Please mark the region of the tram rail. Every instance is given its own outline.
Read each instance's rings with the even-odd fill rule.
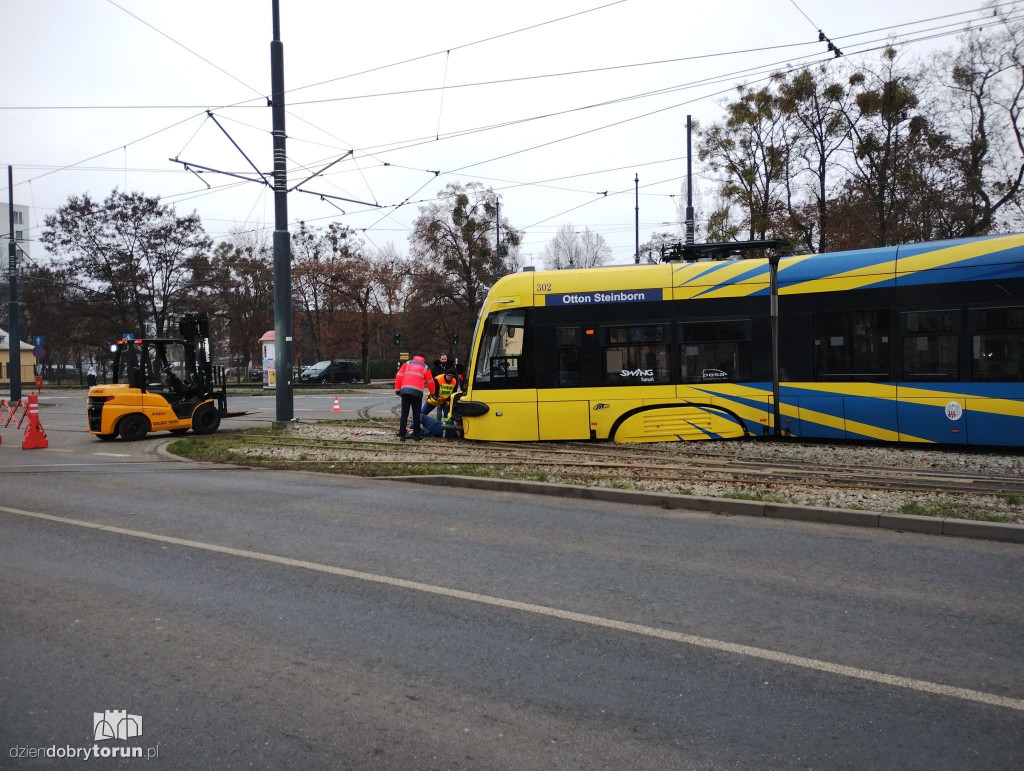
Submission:
[[[970,471],[872,466],[776,459],[762,460],[732,457],[725,453],[678,456],[669,461],[671,448],[661,449],[649,445],[595,446],[582,443],[562,443],[557,446],[520,443],[482,444],[431,440],[429,456],[421,450],[425,445],[402,443],[392,436],[369,435],[365,438],[284,437],[244,434],[247,444],[254,447],[278,448],[290,455],[305,450],[307,465],[357,463],[380,467],[398,464],[437,465],[449,468],[456,473],[459,468],[518,466],[531,472],[553,474],[573,481],[602,482],[625,480],[632,482],[717,483],[738,487],[824,489],[828,488],[944,494],[950,496],[1016,496],[1024,499],[1024,475]],[[323,458],[308,458],[311,451],[323,454]],[[381,428],[353,424],[352,429]]]

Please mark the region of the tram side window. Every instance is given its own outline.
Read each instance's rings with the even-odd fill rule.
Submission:
[[[682,382],[744,381],[750,379],[751,343],[751,324],[749,320],[721,320],[719,321],[687,322],[679,325],[681,348],[681,359]]]
[[[556,329],[557,358],[558,362],[558,385],[568,387],[580,386],[581,380],[581,357],[579,327],[561,327]]]
[[[602,357],[604,364],[603,384],[608,385],[670,384],[669,351],[665,325],[636,325],[604,328],[605,344]]]
[[[496,313],[489,317],[479,346],[475,372],[474,385],[493,388],[503,388],[522,387],[533,384],[525,382],[527,364],[524,353],[526,330],[526,312],[523,308]]]
[[[959,347],[960,313],[955,310],[938,310],[906,312],[902,314],[903,338],[903,376],[910,380],[954,380],[959,378]]]
[[[814,317],[815,372],[819,379],[833,380],[846,378],[867,379],[886,379],[891,377],[890,336],[890,313],[885,310],[818,313]]]
[[[1024,307],[979,309],[974,312],[972,346],[973,379],[977,381],[1024,381]]]

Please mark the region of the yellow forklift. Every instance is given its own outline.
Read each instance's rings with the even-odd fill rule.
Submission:
[[[226,412],[226,379],[223,367],[212,366],[207,313],[191,313],[179,320],[180,339],[123,339],[112,345],[113,361],[113,383],[90,387],[87,408],[88,431],[104,441],[120,436],[127,441],[137,441],[152,431],[169,431],[173,434],[185,433],[190,429],[198,435],[216,432]]]

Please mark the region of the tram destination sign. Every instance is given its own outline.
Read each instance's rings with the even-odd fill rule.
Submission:
[[[661,301],[663,297],[663,289],[643,289],[615,290],[575,293],[553,293],[545,296],[545,306],[580,305],[599,305],[630,302],[642,302]]]

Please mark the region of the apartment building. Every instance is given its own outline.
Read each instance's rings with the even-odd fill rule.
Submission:
[[[26,256],[31,254],[30,247],[31,241],[30,210],[28,206],[14,204],[14,237],[16,242],[19,264],[24,260]],[[5,258],[8,254],[7,243],[10,237],[9,216],[9,206],[7,202],[0,202],[0,249]],[[6,270],[6,259],[3,259],[4,266]]]

